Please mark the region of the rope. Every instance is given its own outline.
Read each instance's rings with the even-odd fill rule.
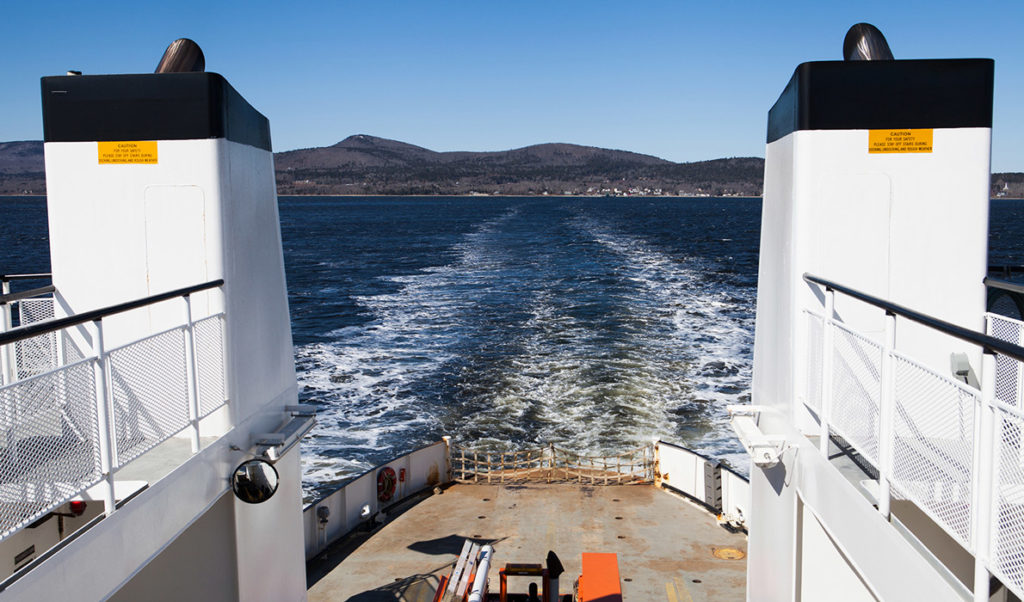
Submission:
[[[612,485],[651,482],[653,478],[654,457],[652,445],[647,445],[615,454],[600,456],[582,454],[552,445],[539,448],[491,453],[463,448],[452,448],[453,465],[458,465],[459,474],[455,480],[462,483],[478,483],[483,479],[490,483],[499,483],[536,480],[549,482],[574,480],[579,483],[587,482],[596,485]]]

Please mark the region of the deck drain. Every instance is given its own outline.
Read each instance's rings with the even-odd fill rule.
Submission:
[[[484,519],[487,517],[483,515],[481,515],[477,517],[479,518],[477,519]]]
[[[472,537],[476,539],[478,539],[482,537],[482,535],[480,534],[474,534]]]
[[[701,583],[703,582],[699,579],[693,579],[692,582],[695,583]]]
[[[623,517],[621,516],[617,516],[616,515],[615,520],[623,520]]]
[[[628,582],[632,582],[632,579],[630,578],[624,578],[623,581]]]
[[[613,498],[612,502],[620,502],[620,499],[618,498]]]
[[[482,498],[482,501],[486,502],[490,501],[490,498]]]
[[[722,548],[712,548],[712,554],[717,558],[725,560],[737,560],[745,558],[745,553],[741,550],[731,547],[724,547]]]
[[[626,539],[626,536],[620,535],[616,537],[619,539]]]

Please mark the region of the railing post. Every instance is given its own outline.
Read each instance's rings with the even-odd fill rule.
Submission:
[[[894,444],[895,398],[895,363],[894,359],[896,315],[886,311],[884,319],[884,336],[881,361],[878,446],[879,474],[878,484],[879,488],[878,509],[882,516],[889,520],[891,498],[890,487],[892,475]]]
[[[451,453],[451,437],[447,435],[441,437],[445,446],[445,459],[446,471],[445,484],[453,480],[453,463]]]
[[[835,293],[833,289],[825,287],[825,313],[823,325],[822,364],[822,375],[821,384],[822,388],[819,442],[819,449],[827,459],[829,452],[829,428],[832,399],[832,381],[834,357],[834,325],[833,320],[835,300]]]
[[[10,351],[11,345],[0,345],[0,386],[4,386],[13,382],[13,377],[11,374],[11,368],[12,364],[10,356]],[[0,307],[0,332],[6,332],[10,330],[12,326],[11,311],[11,304],[7,303],[3,303]],[[6,295],[10,293],[10,282],[4,278],[0,284],[0,294]]]
[[[995,411],[993,401],[995,397],[996,373],[996,358],[994,353],[986,349],[982,356],[981,379],[980,424],[977,430],[978,435],[974,447],[977,460],[975,466],[978,471],[975,481],[975,490],[972,496],[974,513],[972,529],[974,542],[975,570],[974,575],[974,601],[979,602],[988,602],[990,598],[990,574],[987,568],[991,558],[991,511],[996,491],[994,487],[995,463],[1000,460],[995,453]]]
[[[194,325],[193,321],[190,294],[183,295],[185,320],[184,336],[187,386],[187,399],[190,427],[191,450],[193,454],[198,453],[201,445],[199,423],[198,384],[195,356]]]
[[[1016,395],[1013,401],[1017,408],[1024,410],[1024,362],[1016,362],[1017,369],[1016,380]],[[1024,347],[1024,327],[1019,327],[1017,332],[1018,336],[1017,344]],[[989,328],[986,332],[991,332],[991,325]],[[991,318],[986,318],[990,324]],[[1009,402],[1011,400],[1005,400]]]
[[[113,471],[114,462],[113,441],[113,435],[111,428],[109,394],[106,365],[107,361],[104,347],[102,319],[98,319],[93,322],[95,329],[95,334],[93,347],[96,358],[94,369],[98,431],[98,445],[100,453],[100,463],[102,478],[104,483],[103,494],[106,515],[110,516],[116,509],[115,487]]]

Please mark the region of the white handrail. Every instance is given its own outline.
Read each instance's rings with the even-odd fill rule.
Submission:
[[[88,489],[99,484],[107,516],[116,510],[115,475],[124,465],[186,429],[191,429],[192,453],[200,451],[200,372],[222,382],[225,369],[223,332],[224,312],[201,319],[198,323],[216,319],[215,326],[197,334],[191,312],[190,296],[187,292],[180,296],[185,305],[183,324],[112,349],[105,348],[103,315],[92,320],[91,353],[86,357],[0,387],[0,398],[8,428],[0,433],[0,439],[11,451],[12,462],[5,468],[13,486],[30,493],[0,500],[0,539],[5,539]],[[16,455],[25,434],[46,436],[46,450],[28,455]],[[223,393],[204,400],[207,415],[227,402]],[[149,387],[146,383],[163,378],[163,382],[182,383],[175,389]],[[209,345],[200,351],[197,338]]]
[[[1006,341],[964,329],[820,278],[805,274],[805,280],[825,287],[825,310],[822,337],[822,406],[820,414],[821,452],[827,456],[837,401],[833,393],[835,366],[834,334],[838,325],[834,320],[834,296],[837,292],[885,310],[877,425],[873,426],[878,443],[878,510],[888,519],[894,482],[896,445],[902,441],[904,460],[899,482],[907,486],[900,493],[918,505],[945,532],[963,544],[975,557],[974,597],[978,601],[989,599],[989,578],[995,574],[1018,596],[1024,595],[1024,575],[1002,568],[1020,563],[1021,550],[1011,551],[1012,558],[1001,558],[1000,542],[1021,535],[1017,522],[1000,514],[1012,511],[1015,519],[1024,516],[1020,501],[1004,498],[1016,482],[1001,469],[1012,450],[996,413],[1024,427],[1024,410],[996,396],[997,360],[1017,362],[1017,374],[1024,373],[1024,348],[1017,344],[1024,338],[1024,322],[1017,341]],[[980,390],[919,364],[894,350],[898,316],[982,347]],[[901,399],[896,395],[900,377],[897,360],[916,378],[926,377],[948,392],[945,403],[961,408],[959,433],[950,430],[948,416],[939,416],[948,422],[924,427],[915,421],[926,417],[921,400]],[[970,491],[965,502],[950,510],[951,501],[940,502],[941,496],[957,496],[956,489],[966,478]],[[965,456],[943,448],[943,444],[970,450],[970,462],[964,463]],[[933,500],[921,496],[921,484],[934,483]],[[906,453],[915,454],[925,465],[907,464]],[[862,456],[870,458],[854,441],[849,441]],[[841,328],[861,338],[861,334],[845,325]],[[944,411],[936,405],[932,413]],[[1018,390],[1022,379],[1016,379]]]

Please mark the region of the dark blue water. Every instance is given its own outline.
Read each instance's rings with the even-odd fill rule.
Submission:
[[[740,452],[725,422],[725,405],[746,400],[750,373],[760,202],[751,199],[351,198],[283,198],[281,209],[302,398],[325,408],[306,451],[307,472],[325,481],[445,435],[502,450],[555,442],[578,450],[618,451],[661,436],[723,455]]]
[[[444,435],[504,450],[550,441],[582,450],[612,451],[661,436],[738,462],[743,457],[726,424],[724,405],[748,399],[760,215],[760,201],[735,199],[424,198],[327,198],[281,197],[280,209],[301,399],[322,407],[318,427],[304,445],[307,479],[330,482]],[[48,271],[45,203],[40,198],[0,197],[0,243],[4,250],[3,273]],[[990,264],[1024,264],[1024,201],[992,201]]]

